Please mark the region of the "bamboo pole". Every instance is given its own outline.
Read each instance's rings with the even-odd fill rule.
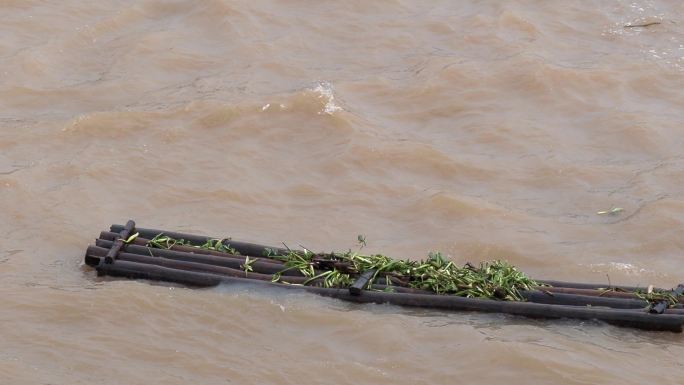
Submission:
[[[594,306],[607,307],[619,309],[643,309],[649,306],[649,302],[641,299],[613,298],[607,298],[595,296],[556,293],[550,294],[537,290],[528,290],[520,293],[524,299],[530,302],[549,304],[557,304],[579,306]]]
[[[109,264],[104,263],[95,265],[99,276],[108,276],[123,277],[133,279],[145,279],[155,281],[163,281],[176,283],[196,287],[214,287],[224,282],[225,278],[220,276],[204,273],[193,272],[162,267],[154,265],[131,262],[123,260],[117,260],[113,263]]]
[[[548,285],[554,287],[558,287],[576,289],[582,289],[599,290],[604,289],[619,290],[628,292],[632,292],[646,289],[645,287],[625,286],[620,286],[603,284],[583,283],[571,282],[552,280],[541,280],[535,279],[537,282]],[[663,290],[658,288],[654,288],[654,290]]]
[[[585,289],[580,289],[557,287],[546,287],[543,286],[535,288],[544,292],[557,293],[573,294],[580,295],[595,296],[607,298],[616,298],[641,299],[636,293],[632,292],[626,292],[607,290]],[[684,304],[684,297],[679,296],[679,302]]]
[[[168,249],[170,250],[186,252],[197,254],[201,254],[219,256],[223,257],[230,256],[244,259],[245,255],[238,255],[195,247],[182,245],[174,245]],[[100,233],[99,239],[110,241],[114,241],[119,238],[119,234],[112,232],[106,232],[104,231]],[[139,236],[130,243],[139,246],[147,246],[149,239]],[[265,257],[258,257],[261,261],[276,264],[283,265],[281,261]]]
[[[159,234],[163,234],[176,239],[183,239],[197,245],[203,244],[210,240],[217,239],[221,239],[224,244],[233,248],[238,251],[241,255],[246,255],[260,257],[266,255],[268,249],[272,250],[277,253],[285,255],[290,251],[284,248],[273,247],[245,242],[234,241],[229,239],[207,237],[184,233],[158,230],[154,229],[138,228],[136,226],[136,230],[142,237],[150,239],[153,238]],[[110,231],[117,233],[121,231],[125,226],[115,224],[110,227]]]

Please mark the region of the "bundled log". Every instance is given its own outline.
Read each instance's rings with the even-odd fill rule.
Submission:
[[[281,282],[300,284],[307,282],[315,286],[316,281],[304,276],[298,271],[289,270],[283,266],[275,268],[273,264],[253,262],[251,266],[253,271],[244,271],[244,259],[198,255],[162,249],[156,249],[133,245],[123,245],[118,257],[119,260],[149,264],[196,272],[206,272],[233,277],[240,277],[265,281],[273,281],[272,274],[283,272]],[[626,309],[641,308],[648,306],[648,302],[640,299],[612,298],[596,296],[555,293],[539,290],[521,291],[523,298],[530,302],[584,306],[600,306]],[[106,255],[108,251],[107,247],[112,247],[113,241],[96,240],[96,246],[90,246],[86,253],[86,262],[92,266],[97,266],[100,258]],[[358,280],[349,288],[350,293],[359,296],[375,272],[369,270],[360,275]],[[430,292],[412,289],[414,293],[430,294]],[[290,273],[289,277],[284,273]]]
[[[270,256],[291,253],[289,249],[277,248],[256,244],[223,239],[221,243],[233,250],[235,254],[196,247],[217,239],[189,234],[150,229],[136,228],[134,222],[130,221],[125,225],[112,225],[109,232],[102,232],[95,245],[88,248],[85,259],[87,264],[96,268],[99,275],[166,281],[192,286],[207,287],[236,282],[255,283],[293,290],[300,290],[349,301],[367,303],[388,303],[403,306],[456,310],[468,310],[488,312],[500,312],[531,317],[595,319],[619,325],[651,330],[665,330],[681,332],[684,324],[684,310],[664,300],[650,302],[633,287],[607,287],[599,285],[552,281],[537,281],[548,286],[530,288],[519,292],[522,301],[507,301],[436,294],[432,292],[406,286],[406,281],[401,277],[379,275],[375,270],[356,271],[353,266],[344,266],[334,260],[312,259],[311,272],[296,269]],[[346,287],[326,287],[325,276],[334,268],[344,269],[354,280]],[[161,234],[189,242],[189,244],[174,244],[167,249],[149,247],[152,240]],[[682,302],[683,285],[672,291],[672,297]]]
[[[161,234],[178,239],[183,239],[192,243],[197,246],[205,243],[210,240],[221,239],[224,244],[233,248],[238,251],[241,255],[257,257],[263,257],[271,251],[280,254],[286,254],[291,250],[281,248],[258,244],[234,241],[229,238],[209,237],[186,233],[136,227],[136,232],[140,233],[139,239],[134,240],[135,244],[142,245],[146,245],[149,240]],[[552,280],[535,280],[538,282],[554,288],[586,290],[600,291],[602,296],[613,296],[605,291],[610,291],[614,293],[623,293],[633,295],[628,292],[644,291],[646,287],[623,286],[619,285],[571,282]],[[124,225],[115,224],[110,227],[110,231],[101,233],[100,238],[113,241],[118,237],[118,233],[125,229]],[[174,246],[172,249],[176,250],[219,255],[223,255],[226,253],[221,253],[210,250],[205,250],[183,246]],[[265,258],[262,260],[274,263],[281,263],[280,261],[276,261]],[[578,291],[574,294],[593,295],[588,292],[580,292]],[[658,291],[664,290],[659,288],[653,288]]]

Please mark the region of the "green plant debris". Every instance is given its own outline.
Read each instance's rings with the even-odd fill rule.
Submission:
[[[187,245],[191,246],[190,244],[182,239],[175,239],[160,233],[147,242],[146,246],[149,247],[164,249],[170,249],[174,246],[179,245]]]
[[[650,22],[646,22],[639,24],[627,24],[622,27],[626,28],[643,28],[655,25],[659,25],[662,23],[659,21],[652,21]]]
[[[248,256],[245,259],[245,261],[241,266],[244,271],[245,271],[246,275],[250,272],[253,272],[253,269],[252,264],[258,260],[258,258],[252,259]]]
[[[373,281],[379,277],[389,284],[397,284],[411,288],[429,291],[439,294],[446,294],[474,298],[486,298],[521,301],[520,290],[529,290],[540,284],[531,279],[511,265],[503,261],[485,262],[476,267],[470,264],[460,267],[443,257],[441,253],[430,253],[427,259],[419,261],[403,260],[396,260],[380,254],[362,255],[357,252],[322,254],[313,254],[309,252],[291,252],[286,256],[278,256],[288,268],[296,268],[305,276],[310,278],[303,285],[315,284],[325,287],[347,287],[353,283],[352,275],[357,275],[367,270],[373,269],[377,272],[369,283],[369,290]],[[286,278],[274,275],[273,282],[280,282]],[[324,269],[332,265],[332,268]]]
[[[376,271],[365,289],[394,292],[394,285],[446,295],[452,295],[471,298],[482,298],[513,301],[525,301],[520,291],[536,289],[544,285],[531,279],[506,261],[498,260],[480,263],[477,267],[467,262],[464,266],[458,266],[438,252],[430,252],[425,260],[398,260],[379,254],[364,255],[359,252],[366,246],[366,236],[360,235],[356,238],[360,249],[356,251],[321,253],[314,253],[305,248],[301,251],[291,249],[285,245],[287,252],[280,254],[279,249],[267,248],[263,251],[263,257],[283,261],[283,269],[272,275],[271,282],[292,285],[311,285],[328,288],[349,288],[361,273],[370,270]],[[160,233],[146,243],[149,248],[170,249],[177,245],[240,255],[225,240],[211,239],[200,245],[181,239],[176,239]],[[637,297],[646,301],[652,306],[665,302],[670,308],[679,305],[679,296],[668,291],[654,290],[652,286],[647,289],[633,292]],[[301,284],[288,282],[288,277],[282,274],[289,270],[297,270],[307,279]],[[240,268],[245,271],[245,276],[254,271],[253,265],[259,258],[246,257]],[[613,215],[622,211],[622,208],[616,207],[609,210],[596,212],[600,215]],[[624,290],[612,287],[608,276],[609,288],[600,289],[605,293]],[[139,237],[137,232],[123,242],[129,243]],[[374,288],[374,284],[382,283],[386,285]]]
[[[484,262],[476,266],[469,263],[463,266],[458,266],[438,252],[430,252],[427,258],[419,261],[394,259],[380,254],[365,255],[359,253],[365,244],[365,237],[359,236],[357,240],[360,246],[358,251],[350,250],[344,253],[333,252],[328,254],[314,253],[306,249],[302,251],[288,249],[286,254],[278,254],[276,249],[266,249],[263,254],[266,257],[284,262],[283,270],[272,275],[272,282],[292,284],[282,273],[295,269],[308,279],[302,285],[312,285],[329,288],[348,288],[362,272],[372,269],[376,272],[368,284],[367,289],[372,289],[373,282],[377,279],[386,284],[384,291],[392,291],[391,284],[442,294],[474,298],[485,298],[516,301],[523,301],[520,290],[529,290],[542,285],[528,277],[507,262],[499,260]],[[220,240],[214,239],[202,245],[194,245],[182,239],[174,239],[163,234],[159,234],[148,242],[147,247],[169,249],[176,245],[181,245],[236,254],[238,253]],[[252,265],[255,260],[247,257],[241,267],[246,274],[253,271]]]
[[[675,295],[670,292],[658,290],[654,291],[649,290],[645,292],[643,291],[636,291],[634,292],[637,297],[648,302],[652,306],[660,302],[665,302],[668,306],[668,308],[672,308],[679,304],[679,298]]]
[[[223,252],[235,255],[240,255],[234,248],[230,247],[230,244],[225,244],[224,240],[214,239],[210,239],[204,244],[199,246],[199,248],[216,251]]]
[[[202,249],[222,252],[236,255],[240,255],[238,251],[231,247],[230,244],[225,243],[226,240],[214,239],[210,239],[202,245],[196,245],[183,239],[176,239],[160,233],[150,240],[148,241],[146,246],[149,247],[164,249],[170,249],[174,246],[187,246]]]
[[[125,240],[123,242],[127,244],[129,244],[135,240],[139,235],[139,232],[136,232],[136,233],[130,236]]]
[[[620,207],[613,207],[613,208],[596,212],[597,215],[616,215],[624,211],[624,209]]]

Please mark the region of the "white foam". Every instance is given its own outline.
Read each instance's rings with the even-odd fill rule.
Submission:
[[[628,275],[637,275],[650,274],[654,272],[635,265],[634,264],[618,262],[611,262],[609,263],[596,263],[588,265],[590,269],[594,272],[619,271],[626,273]]]
[[[332,84],[328,82],[319,82],[315,87],[310,90],[318,94],[318,99],[325,99],[325,105],[323,110],[318,112],[320,114],[325,113],[331,115],[337,111],[343,110],[342,108],[335,104],[335,98],[333,90]]]

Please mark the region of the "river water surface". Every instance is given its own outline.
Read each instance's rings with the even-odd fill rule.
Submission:
[[[358,233],[367,236],[367,251],[416,259],[438,249],[460,264],[504,257],[534,277],[670,287],[683,281],[684,211],[684,1],[259,1],[45,1],[1,0],[0,13],[0,384],[643,384],[682,384],[684,376],[684,336],[643,332],[589,322],[529,320],[499,315],[408,311],[389,306],[358,306],[307,295],[286,295],[239,287],[192,290],[163,284],[98,278],[82,261],[85,248],[105,227],[134,218],[139,226],[198,233],[270,244],[302,245],[317,250],[355,248]],[[616,214],[596,214],[616,207]]]

